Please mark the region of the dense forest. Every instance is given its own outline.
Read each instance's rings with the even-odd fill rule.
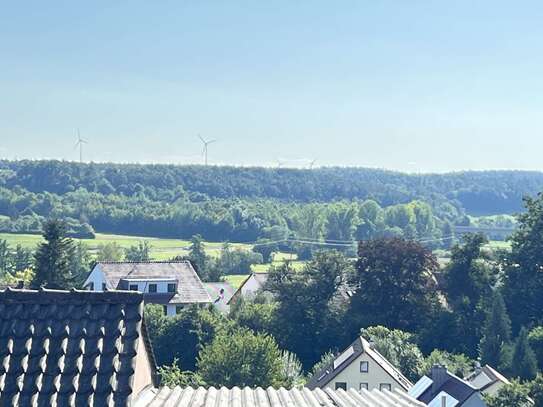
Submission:
[[[39,232],[44,219],[53,216],[66,218],[73,236],[92,236],[93,231],[152,236],[186,238],[198,233],[210,240],[252,241],[263,238],[274,239],[290,236],[301,238],[346,240],[385,236],[398,236],[423,239],[436,239],[449,234],[454,225],[470,225],[469,215],[511,214],[521,210],[523,196],[535,194],[543,189],[543,172],[494,171],[441,174],[411,174],[375,169],[330,167],[307,170],[300,169],[120,164],[83,164],[60,161],[26,161],[0,161],[0,232]],[[483,223],[487,226],[509,226],[509,220],[493,216]]]

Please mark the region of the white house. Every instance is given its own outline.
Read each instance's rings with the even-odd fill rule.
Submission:
[[[386,359],[363,337],[358,337],[349,347],[319,373],[315,374],[307,385],[309,389],[322,388],[343,389],[368,390],[407,391],[411,388],[412,384],[403,374]]]
[[[98,262],[85,281],[84,286],[87,290],[94,291],[117,290],[127,290],[143,292],[145,302],[163,305],[165,314],[171,316],[176,314],[184,307],[191,304],[209,304],[213,302],[190,262],[186,261],[171,261],[167,262],[157,261],[150,261],[146,262]]]
[[[247,299],[254,298],[263,288],[268,279],[268,273],[266,272],[255,273],[253,272],[244,280],[236,291],[231,297],[228,303],[230,305],[234,303],[239,299],[243,297]]]

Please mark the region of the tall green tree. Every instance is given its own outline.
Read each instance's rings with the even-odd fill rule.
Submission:
[[[266,288],[273,293],[275,299],[278,303],[276,314],[275,335],[281,347],[297,354],[305,367],[309,369],[319,358],[322,353],[342,342],[343,338],[338,333],[342,332],[341,323],[346,306],[342,294],[346,288],[345,284],[352,267],[350,261],[340,253],[335,251],[321,252],[316,253],[312,261],[308,262],[301,270],[294,271],[289,263],[271,269],[269,275]]]
[[[503,367],[508,365],[507,352],[511,342],[511,322],[509,318],[503,298],[499,292],[495,292],[492,299],[492,305],[490,310],[487,314],[483,327],[482,334],[482,338],[480,344],[480,355],[482,363],[487,364],[498,368]]]
[[[349,314],[354,321],[353,327],[364,327],[378,325],[382,325],[390,328],[416,332],[422,327],[426,326],[440,308],[436,280],[434,274],[438,269],[438,263],[432,253],[423,247],[419,243],[398,238],[382,238],[359,242],[359,256],[356,266],[356,272],[351,279],[356,291],[351,299],[351,308]],[[356,335],[357,328],[351,334]]]
[[[98,251],[96,256],[96,260],[101,262],[110,261],[122,261],[124,257],[124,252],[120,245],[116,242],[108,242],[110,243],[103,244],[98,246]]]
[[[151,246],[148,241],[144,240],[139,242],[135,245],[131,246],[125,250],[125,257],[126,261],[135,262],[144,262],[150,260]]]
[[[528,336],[529,342],[536,355],[538,361],[539,369],[543,371],[543,326],[538,326],[531,329]]]
[[[14,252],[12,256],[12,268],[14,272],[22,272],[26,270],[32,266],[33,262],[32,251],[23,247],[19,244],[17,244]]]
[[[524,199],[526,211],[518,217],[519,225],[511,240],[511,252],[504,259],[501,265],[504,271],[503,292],[511,317],[514,329],[518,330],[521,326],[543,325],[543,277],[542,267],[543,263],[543,192],[535,198],[528,197]]]
[[[375,347],[382,355],[402,372],[409,380],[416,381],[424,373],[422,369],[423,368],[424,358],[422,353],[416,344],[414,336],[410,333],[395,329],[392,330],[382,326],[374,326],[361,330],[361,335],[368,340],[370,340],[374,343]]]
[[[2,277],[7,273],[11,271],[11,264],[12,258],[10,250],[8,243],[5,239],[1,239],[3,240],[0,240],[0,277]]]
[[[485,400],[487,407],[534,407],[529,395],[529,388],[514,380],[511,384],[501,387],[498,391],[496,395],[490,396],[485,396]]]
[[[526,328],[522,327],[515,342],[511,366],[511,372],[512,376],[524,381],[531,380],[535,378],[537,374],[537,361],[536,356],[529,343],[528,336],[528,332]]]
[[[239,386],[259,387],[280,386],[284,384],[282,381],[284,377],[282,355],[273,337],[263,334],[255,334],[248,330],[240,329],[230,334],[218,334],[211,343],[203,348],[198,357],[198,372],[208,385],[218,387],[224,386],[228,387]]]
[[[481,328],[485,318],[484,303],[492,294],[492,288],[496,281],[491,269],[488,264],[487,257],[482,250],[483,245],[487,243],[486,237],[482,234],[464,235],[462,244],[453,246],[451,253],[451,260],[444,270],[445,290],[448,302],[456,319],[456,323],[451,328],[456,336],[464,338],[456,349],[473,357],[481,336]]]
[[[44,226],[43,237],[45,241],[39,245],[35,255],[34,263],[35,274],[31,285],[36,288],[42,286],[49,288],[66,289],[72,287],[74,282],[71,270],[71,257],[74,252],[74,243],[72,239],[65,237],[66,231],[66,226],[62,221],[55,219],[50,219]]]
[[[206,281],[207,267],[209,262],[209,258],[205,252],[204,243],[201,235],[197,234],[191,238],[191,244],[189,250],[189,258],[195,269],[197,273],[202,280]]]
[[[88,275],[91,270],[93,261],[87,247],[83,242],[80,241],[73,245],[72,253],[70,256],[70,266],[71,274],[73,278],[73,284],[77,287],[81,287],[86,279]]]

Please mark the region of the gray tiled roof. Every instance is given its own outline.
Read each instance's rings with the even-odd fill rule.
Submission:
[[[167,387],[163,387],[159,389],[155,388],[142,392],[135,402],[134,407],[271,407],[390,407],[395,406],[412,407],[427,406],[410,397],[405,393],[399,391],[375,390],[371,391],[363,390],[361,392],[353,390],[333,390],[329,388],[310,390],[306,388],[288,390],[284,388],[277,389],[271,388],[266,389],[258,388],[254,389],[248,388],[241,389],[236,387],[231,389],[225,388],[216,389],[212,387],[208,389],[201,387],[197,389],[176,387],[172,389]]]
[[[171,295],[167,303],[180,304],[211,303],[211,300],[200,279],[189,261],[149,261],[147,262],[100,262],[97,264],[105,275],[109,289],[128,289],[128,286],[124,287],[121,280],[130,278],[137,279],[149,279],[174,278],[178,282],[176,295]],[[158,297],[153,294],[153,298]]]
[[[0,293],[0,406],[52,406],[127,405],[132,393],[136,355],[138,351],[139,338],[142,334],[144,342],[154,368],[154,361],[143,323],[143,295],[135,292],[105,292],[42,290],[8,289]]]

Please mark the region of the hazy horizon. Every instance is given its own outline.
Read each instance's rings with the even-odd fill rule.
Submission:
[[[4,4],[0,42],[0,84],[0,158],[61,159],[77,161],[76,130],[90,143],[84,146],[84,161],[195,164],[203,163],[198,135],[219,141],[209,147],[210,164],[277,167],[307,167],[315,159],[315,166],[341,166],[385,169],[416,173],[436,173],[471,170],[543,170],[539,152],[543,146],[542,90],[543,44],[543,4],[531,0],[516,4],[499,1],[418,2],[400,3],[386,0],[378,3],[356,2],[273,3],[213,2],[110,3],[105,1],[58,4],[35,2]]]

